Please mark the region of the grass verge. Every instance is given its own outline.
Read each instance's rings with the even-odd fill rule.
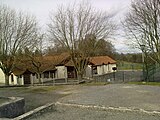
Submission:
[[[48,92],[53,91],[58,89],[62,89],[64,87],[62,86],[32,86],[34,87],[30,87],[30,88],[26,90],[26,92],[39,93],[44,92]]]
[[[4,88],[0,88],[0,90],[3,90],[8,89],[13,91],[17,91],[29,93],[37,93],[48,92],[60,89],[61,89],[65,86],[60,85],[58,86],[36,86],[22,87],[16,87]]]
[[[141,85],[149,85],[156,86],[160,86],[160,82],[128,82],[128,84],[132,84]]]
[[[121,70],[142,70],[143,65],[140,63],[135,63],[122,61],[118,61],[117,66],[118,69]]]
[[[91,82],[89,83],[85,83],[81,85],[88,86],[103,86],[111,83],[107,82]]]
[[[6,98],[1,98],[0,96],[0,104],[10,101],[10,99]]]

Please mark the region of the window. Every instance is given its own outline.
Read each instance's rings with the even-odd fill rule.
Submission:
[[[11,82],[14,82],[14,77],[12,73],[11,78]]]
[[[97,66],[93,66],[92,68],[93,74],[97,74]]]
[[[22,78],[22,75],[20,75],[19,78]]]
[[[49,72],[44,72],[44,78],[49,78]]]

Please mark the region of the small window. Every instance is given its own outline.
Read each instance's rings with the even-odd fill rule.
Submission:
[[[14,82],[14,77],[12,73],[11,78],[11,82]]]
[[[93,70],[93,74],[97,74],[97,66],[95,66],[91,69]]]
[[[55,74],[51,72],[50,74],[50,78],[53,78],[55,76],[52,74]]]
[[[22,78],[22,75],[20,75],[19,78]]]
[[[49,78],[49,72],[44,72],[44,78]]]

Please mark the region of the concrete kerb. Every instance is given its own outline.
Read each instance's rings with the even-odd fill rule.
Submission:
[[[55,106],[64,106],[68,107],[66,106],[71,107],[76,107],[80,108],[93,109],[99,110],[112,111],[127,112],[131,112],[142,113],[150,115],[156,115],[160,116],[160,111],[148,111],[143,109],[135,108],[120,107],[109,107],[94,105],[89,105],[75,104],[65,103],[57,102],[56,101]]]
[[[25,110],[24,111],[25,102],[24,98],[16,97],[0,97],[0,98],[7,99],[5,102],[0,104],[0,117],[12,118],[17,116],[23,114]]]
[[[110,111],[128,112],[134,112],[147,114],[152,115],[156,115],[160,116],[160,112],[158,111],[149,111],[142,109],[135,108],[119,107],[109,107],[94,105],[89,105],[75,104],[65,103],[58,102],[54,103],[49,103],[43,106],[41,106],[33,110],[19,116],[11,120],[24,120],[33,116],[37,116],[45,112],[46,111],[51,110],[56,107],[61,106],[71,107],[75,107],[87,109],[101,110]]]
[[[48,104],[41,106],[35,109],[30,111],[15,118],[12,120],[24,120],[33,116],[35,116],[39,115],[48,110],[50,110],[54,108],[55,107],[55,103],[48,103]]]

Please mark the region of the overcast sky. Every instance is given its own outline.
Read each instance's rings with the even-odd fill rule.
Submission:
[[[67,5],[81,0],[0,0],[0,4],[5,4],[11,7],[21,11],[27,12],[36,16],[40,24],[44,29],[49,20],[49,16],[50,12],[52,12],[56,11],[57,7],[62,4]],[[118,22],[122,19],[123,19],[125,12],[129,10],[127,9],[131,6],[130,5],[131,0],[88,0],[95,8],[104,11],[113,12],[117,12],[117,22]],[[128,50],[124,47],[126,47],[124,44],[123,38],[119,37],[121,38],[116,38],[116,40],[112,42],[118,50],[122,52],[128,52]],[[118,39],[118,43],[117,45],[117,41]]]

